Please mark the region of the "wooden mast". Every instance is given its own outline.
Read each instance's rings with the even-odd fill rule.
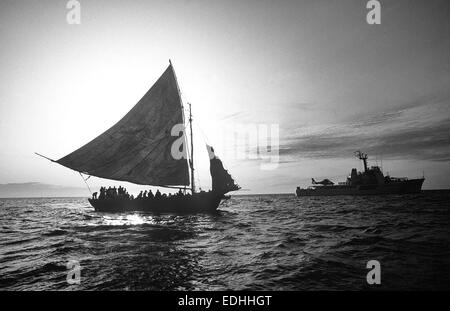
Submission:
[[[191,148],[191,152],[190,159],[188,160],[191,172],[191,187],[192,195],[195,191],[194,172],[193,151],[193,139],[192,122],[192,118],[191,105],[192,104],[188,103],[189,107],[189,118],[190,128]],[[183,119],[183,125],[185,125],[184,107],[183,104],[181,97],[181,93],[177,79],[171,60],[169,58],[169,63],[172,68],[173,73],[176,81],[177,89],[180,99],[181,106]],[[179,187],[171,187],[173,188],[177,188]],[[184,187],[185,190],[187,188],[185,187]]]
[[[189,117],[190,131],[191,151],[190,163],[191,175],[191,187],[192,195],[195,191],[195,187],[194,172],[194,150],[193,139],[192,120],[193,122],[192,115],[191,105],[192,104],[188,103],[189,107]]]

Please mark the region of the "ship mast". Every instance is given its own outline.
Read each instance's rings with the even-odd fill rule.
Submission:
[[[367,154],[365,154],[360,151],[356,151],[355,154],[359,159],[363,161],[364,165],[364,170],[366,173],[368,169],[367,166],[367,158],[368,158]]]
[[[192,116],[191,103],[188,103],[189,107],[189,116],[190,132],[191,152],[190,162],[191,176],[191,187],[192,195],[195,191],[194,170],[194,150],[193,139],[192,120],[193,122]]]
[[[192,116],[191,105],[192,104],[188,103],[189,107],[189,114],[190,132],[191,148],[191,152],[190,159],[188,160],[191,172],[191,187],[192,195],[195,191],[194,170],[193,151],[193,141],[192,120]],[[178,83],[174,69],[171,60],[169,59],[170,66],[172,67],[173,72],[175,79],[177,87],[177,90],[180,97],[180,101],[182,110],[183,120],[183,125],[185,125],[184,107],[182,102],[180,89]]]

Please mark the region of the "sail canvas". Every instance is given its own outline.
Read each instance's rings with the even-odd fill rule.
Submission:
[[[180,136],[172,136],[172,128],[179,123],[184,127],[182,105],[174,70],[171,64],[162,75],[136,105],[119,121],[106,131],[85,145],[57,161],[61,165],[83,173],[103,178],[131,182],[136,184],[155,185],[190,185],[187,158],[175,159],[171,153],[172,145]],[[183,135],[181,131],[178,135]]]

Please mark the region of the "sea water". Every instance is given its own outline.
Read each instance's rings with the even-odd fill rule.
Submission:
[[[5,290],[283,290],[438,289],[450,289],[450,191],[425,191],[415,195],[312,197],[297,198],[293,195],[271,195],[235,196],[221,204],[217,214],[173,215],[157,215],[134,212],[124,213],[96,213],[85,198],[42,198],[0,199],[0,289]],[[380,262],[381,285],[367,284],[367,263],[370,259]]]

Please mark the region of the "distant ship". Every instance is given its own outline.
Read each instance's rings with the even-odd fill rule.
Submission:
[[[181,195],[151,198],[143,197],[134,198],[119,196],[97,198],[95,192],[89,201],[96,211],[107,212],[138,211],[187,213],[194,212],[211,212],[216,210],[222,200],[227,199],[226,193],[240,189],[214,152],[212,146],[206,145],[210,160],[210,171],[212,183],[212,191],[197,191],[194,181],[194,152],[191,105],[189,107],[190,147],[187,140],[184,109],[174,69],[169,59],[169,66],[162,75],[142,98],[121,120],[87,144],[58,160],[47,159],[86,175],[120,181],[126,181],[136,184],[179,189]]]
[[[360,151],[354,152],[358,158],[364,162],[364,172],[358,172],[354,167],[346,181],[336,184],[329,179],[325,179],[321,181],[316,181],[312,178],[312,185],[305,189],[297,187],[296,194],[298,197],[305,196],[321,196],[344,195],[372,195],[395,194],[420,193],[425,178],[411,179],[404,177],[399,178],[395,177],[385,176],[378,165],[368,168],[367,162],[368,156]]]

